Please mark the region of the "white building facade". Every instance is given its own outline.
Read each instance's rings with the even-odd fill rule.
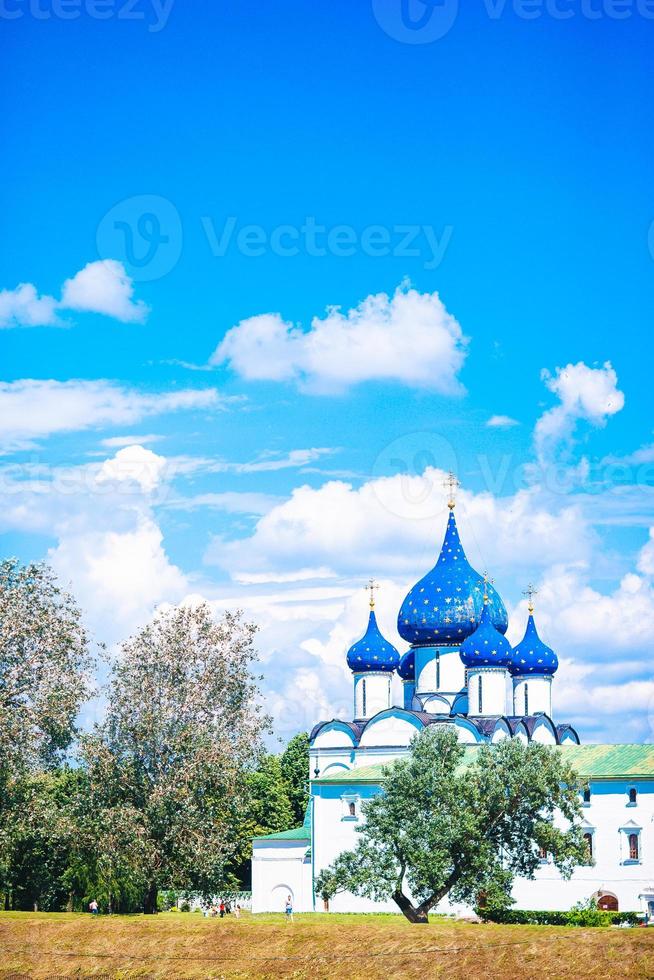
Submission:
[[[356,846],[363,802],[381,791],[384,765],[408,753],[412,737],[434,723],[452,728],[472,759],[478,745],[511,737],[559,747],[589,787],[583,796],[584,828],[593,863],[578,868],[567,882],[545,854],[534,880],[517,879],[513,890],[517,909],[563,909],[594,896],[605,909],[654,913],[654,745],[581,745],[577,732],[569,724],[556,724],[552,717],[552,686],[559,659],[538,635],[531,600],[525,636],[515,648],[504,637],[508,624],[506,609],[496,590],[470,566],[461,546],[452,501],[443,545],[436,566],[409,591],[398,614],[398,633],[411,645],[403,657],[378,629],[372,596],[367,632],[346,654],[353,677],[353,720],[333,720],[316,724],[310,736],[311,797],[303,827],[254,839],[252,866],[252,911],[281,911],[289,894],[297,911],[320,911],[324,906],[314,887],[315,879],[339,854]],[[332,899],[331,910],[344,912],[399,911],[394,903],[377,903],[345,893]],[[402,705],[393,705],[393,675],[402,680]],[[470,911],[442,904],[442,911]]]

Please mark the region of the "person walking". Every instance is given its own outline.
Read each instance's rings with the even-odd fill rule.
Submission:
[[[293,922],[293,909],[292,898],[290,894],[287,897],[285,907],[285,922]]]
[[[99,909],[97,901],[94,898],[89,904],[89,910],[93,916],[97,916],[99,913]]]

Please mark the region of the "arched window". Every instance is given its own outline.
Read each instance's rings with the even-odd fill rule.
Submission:
[[[629,805],[633,806],[637,805],[637,789],[634,787],[630,787],[628,793],[628,799]]]
[[[584,805],[590,805],[591,801],[591,792],[590,787],[584,787],[582,795],[582,800]]]
[[[524,685],[524,715],[527,716],[529,715],[529,704],[528,685],[526,682]]]
[[[478,713],[481,715],[483,711],[483,692],[482,688],[483,678],[480,674],[478,677]]]
[[[349,815],[354,817],[355,815],[356,817],[356,805],[354,802],[350,802],[349,805]]]
[[[631,833],[628,838],[629,844],[629,860],[634,861],[639,861],[639,835],[636,833]]]
[[[585,832],[583,836],[585,842],[587,847],[588,853],[588,863],[591,863],[593,859],[593,834],[589,832]]]
[[[548,859],[548,853],[546,847],[540,847],[538,852],[540,861],[543,863],[546,863]]]

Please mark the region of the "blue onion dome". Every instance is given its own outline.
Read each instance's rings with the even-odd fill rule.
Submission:
[[[476,630],[460,645],[460,656],[463,663],[467,668],[480,667],[494,667],[511,668],[513,664],[513,650],[508,640],[497,630],[492,621],[491,615],[490,602],[484,605],[479,624]]]
[[[371,608],[367,630],[364,636],[350,647],[347,656],[347,665],[353,672],[380,671],[392,672],[399,666],[400,656],[395,647],[386,640],[379,629],[373,607]]]
[[[469,565],[460,540],[452,505],[450,503],[450,512],[443,544],[437,563],[408,593],[398,614],[398,631],[402,638],[414,645],[459,644],[477,628],[482,612],[484,592],[484,578]],[[499,595],[493,587],[488,585],[488,613],[494,627],[504,633],[508,627],[507,611]]]
[[[400,678],[404,681],[415,682],[415,651],[411,648],[401,657],[397,672]]]
[[[513,658],[512,673],[516,675],[529,674],[553,675],[558,668],[558,658],[554,651],[541,640],[537,632],[532,609],[530,609],[525,635],[521,642],[513,650]]]

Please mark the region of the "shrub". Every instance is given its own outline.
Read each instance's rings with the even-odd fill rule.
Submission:
[[[599,909],[594,901],[578,904],[568,911],[552,910],[537,910],[493,909],[489,908],[477,910],[484,920],[502,924],[606,927],[626,922],[632,925],[637,925],[639,921],[637,912],[607,912]]]

